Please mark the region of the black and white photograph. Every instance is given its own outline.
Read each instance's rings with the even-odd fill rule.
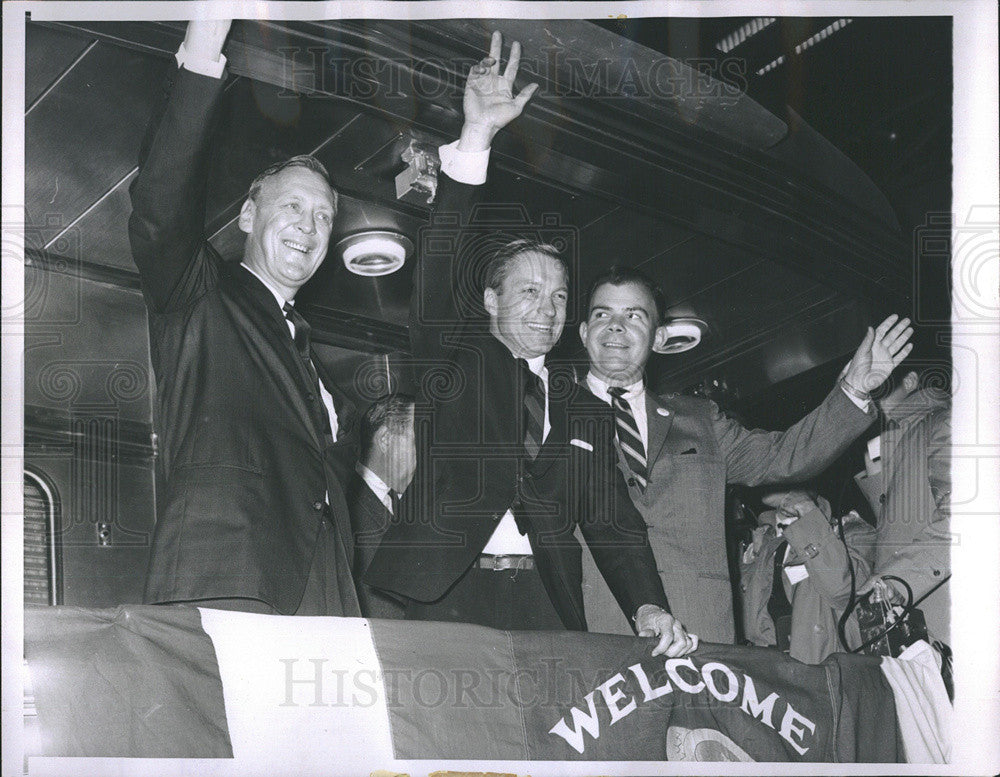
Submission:
[[[3,776],[309,776],[785,774],[997,774],[1000,765],[1000,244],[996,5],[990,2],[386,2],[3,2]]]

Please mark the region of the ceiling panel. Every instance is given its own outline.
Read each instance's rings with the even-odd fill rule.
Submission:
[[[26,29],[25,74],[25,108],[30,109],[45,89],[49,88],[86,49],[93,41],[82,36],[32,24],[27,24]]]
[[[53,213],[67,226],[127,175],[136,165],[139,145],[156,96],[168,63],[99,42],[44,98],[26,118],[25,132],[26,154],[26,208],[29,221],[40,222]]]

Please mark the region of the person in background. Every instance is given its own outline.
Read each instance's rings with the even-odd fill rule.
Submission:
[[[826,499],[802,490],[770,493],[762,501],[775,509],[763,512],[758,517],[759,525],[740,555],[740,586],[744,630],[747,641],[755,645],[776,648],[805,663],[820,664],[830,653],[846,651],[838,637],[838,621],[850,600],[853,580],[867,580],[873,567],[875,529],[852,510],[841,519],[844,535],[841,541],[835,519],[831,523],[831,508]],[[854,613],[845,621],[845,638],[850,649],[859,647],[862,641]]]
[[[897,383],[878,403],[883,418],[880,434],[869,441],[865,456],[865,469],[854,477],[871,505],[877,519],[876,556],[872,579],[859,582],[859,593],[867,592],[878,582],[894,603],[905,604],[905,590],[897,581],[883,579],[888,574],[906,580],[924,617],[931,640],[950,645],[950,593],[947,581],[950,576],[951,404],[948,392],[930,385],[922,385],[922,374],[911,370],[893,376]],[[934,380],[936,370],[928,369],[922,372],[924,384]]]
[[[414,419],[414,397],[404,394],[392,394],[375,401],[362,416],[360,433],[362,450],[355,474],[348,485],[347,500],[351,515],[355,549],[354,570],[362,616],[371,618],[402,619],[405,613],[401,601],[360,582],[391,520],[401,518],[401,498],[412,480],[416,465],[416,453]]]

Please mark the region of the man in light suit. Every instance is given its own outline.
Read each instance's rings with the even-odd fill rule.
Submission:
[[[854,476],[877,517],[876,559],[873,578],[858,586],[863,593],[888,574],[906,580],[924,616],[931,639],[950,644],[950,590],[947,584],[951,571],[950,495],[951,491],[951,401],[947,391],[921,383],[921,373],[910,371],[902,375],[894,389],[878,401],[883,421],[879,436],[870,441],[865,456],[866,469]],[[896,581],[884,580],[896,602],[906,604],[905,588]],[[934,380],[935,374],[928,369],[924,379]]]
[[[459,142],[441,148],[442,169],[437,214],[451,225],[425,232],[414,278],[410,330],[413,355],[423,363],[450,371],[450,383],[439,391],[432,385],[433,417],[429,447],[418,451],[420,474],[411,488],[421,490],[422,520],[392,523],[365,574],[366,583],[408,598],[407,618],[471,622],[502,629],[586,629],[580,580],[581,549],[572,532],[577,521],[603,575],[639,635],[660,635],[654,654],[681,655],[698,644],[669,613],[643,524],[614,470],[613,420],[606,406],[565,376],[547,368],[544,359],[563,331],[568,293],[568,270],[553,246],[526,241],[507,242],[491,255],[481,296],[487,319],[463,304],[462,292],[463,234],[477,186],[484,182],[490,145],[497,131],[518,116],[536,87],[529,85],[515,96],[513,89],[520,51],[514,42],[506,71],[500,72],[501,39],[495,32],[489,56],[471,69],[464,96],[464,124]]]
[[[714,403],[700,398],[652,393],[644,384],[643,371],[652,350],[665,344],[665,298],[654,282],[640,272],[626,267],[613,267],[591,285],[586,319],[579,329],[591,363],[586,383],[593,393],[615,407],[619,422],[619,468],[628,485],[632,500],[645,518],[659,573],[675,615],[703,640],[732,643],[736,634],[724,536],[724,497],[726,483],[755,485],[803,481],[822,471],[874,421],[868,395],[909,352],[910,321],[890,316],[864,338],[839,383],[815,410],[785,432],[747,430],[721,413]],[[590,630],[624,633],[626,629],[591,562],[585,558],[584,587]]]
[[[293,306],[294,296],[324,260],[338,200],[319,161],[301,156],[265,170],[252,184],[238,223],[247,236],[242,263],[224,263],[204,236],[205,194],[214,116],[223,91],[225,58],[221,53],[230,22],[191,22],[179,53],[171,91],[141,152],[139,173],[131,188],[133,208],[128,232],[148,311],[151,358],[157,379],[155,421],[161,442],[160,464],[165,484],[159,507],[144,596],[145,603],[195,602],[210,607],[269,613],[315,615],[360,615],[351,573],[352,540],[342,484],[343,462],[357,457],[352,432],[357,414],[329,379],[319,380],[324,369],[310,349],[307,324]]]
[[[361,582],[361,577],[368,567],[385,531],[393,520],[400,518],[402,496],[412,480],[416,464],[416,456],[413,397],[405,394],[392,394],[375,401],[362,416],[360,433],[362,445],[361,457],[356,466],[355,475],[348,484],[347,499],[351,515],[355,546],[354,571],[362,615],[369,618],[400,619],[405,615],[401,602]]]

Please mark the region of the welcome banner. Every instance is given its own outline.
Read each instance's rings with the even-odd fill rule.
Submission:
[[[35,744],[28,773],[65,774],[65,758],[74,757],[74,774],[176,774],[359,775],[378,769],[427,773],[429,761],[487,767],[530,761],[532,775],[569,773],[567,761],[653,763],[677,760],[710,761],[886,762],[900,760],[893,695],[875,659],[837,654],[820,666],[806,666],[772,650],[707,644],[685,659],[651,658],[653,640],[571,632],[503,632],[470,625],[334,618],[291,618],[176,607],[128,606],[110,610],[35,607],[26,613],[25,655],[37,712]]]

